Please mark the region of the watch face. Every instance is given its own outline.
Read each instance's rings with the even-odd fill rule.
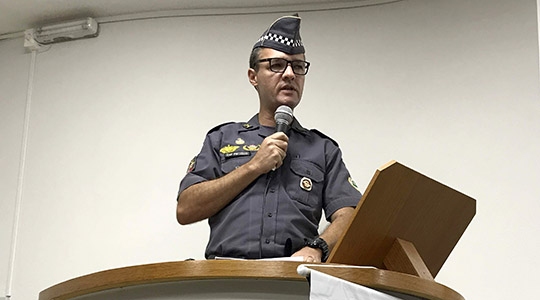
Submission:
[[[314,248],[318,248],[319,244],[318,244],[317,240],[312,240],[310,241],[309,241],[305,244],[308,246]]]

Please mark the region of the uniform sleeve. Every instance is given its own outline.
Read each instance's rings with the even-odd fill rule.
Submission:
[[[362,195],[351,177],[349,172],[342,159],[342,155],[341,151],[338,147],[332,146],[327,157],[327,168],[324,192],[324,209],[326,218],[329,222],[333,213],[339,209],[345,207],[356,207]]]
[[[218,178],[222,176],[220,156],[216,145],[218,145],[220,137],[220,133],[218,132],[208,133],[205,139],[200,153],[193,159],[186,175],[181,181],[178,194],[190,186],[194,184]]]

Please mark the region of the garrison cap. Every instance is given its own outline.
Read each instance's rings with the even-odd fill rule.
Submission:
[[[301,18],[296,14],[292,16],[286,16],[279,18],[271,24],[269,28],[265,31],[256,43],[254,44],[253,49],[260,47],[271,48],[291,55],[305,53],[305,50],[300,35],[300,26]]]

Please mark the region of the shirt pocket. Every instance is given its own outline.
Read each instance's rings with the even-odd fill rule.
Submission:
[[[322,195],[324,176],[324,174],[317,165],[310,161],[297,159],[292,159],[290,166],[291,172],[287,179],[286,190],[291,198],[312,207],[320,206],[320,200]]]
[[[236,155],[229,156],[223,157],[221,165],[221,169],[224,174],[228,174],[229,173],[235,169],[248,162],[251,158],[251,153],[247,152],[242,152],[240,153],[235,153]]]

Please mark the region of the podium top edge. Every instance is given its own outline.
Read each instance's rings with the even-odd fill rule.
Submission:
[[[390,160],[390,161],[384,164],[377,169],[380,171],[384,171],[382,170],[386,169],[395,164],[397,164],[401,165],[400,163],[395,160]]]

